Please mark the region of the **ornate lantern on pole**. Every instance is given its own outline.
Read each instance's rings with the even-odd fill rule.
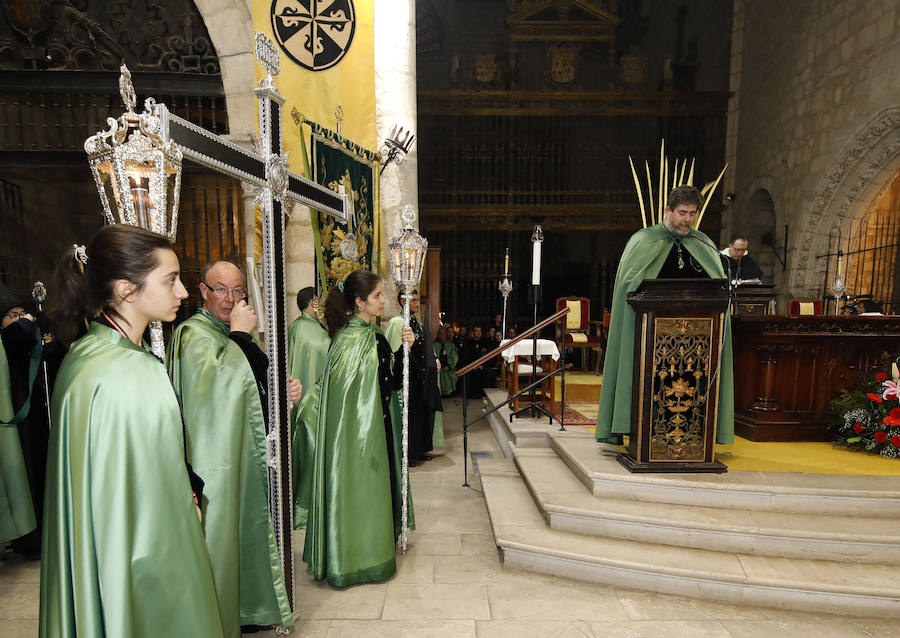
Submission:
[[[144,103],[144,111],[139,114],[135,112],[136,97],[129,70],[122,63],[119,85],[126,111],[117,119],[107,118],[108,130],[99,132],[85,140],[84,147],[100,198],[106,222],[138,226],[164,236],[172,243],[175,239],[181,180],[182,153],[173,140],[166,141],[154,98],[147,98]],[[157,321],[150,323],[152,350],[159,358],[165,356],[161,323]]]
[[[404,329],[409,327],[410,315],[409,301],[421,278],[428,246],[428,241],[418,233],[414,225],[416,214],[414,206],[406,205],[401,214],[403,225],[399,234],[391,238],[388,245],[393,280],[401,292],[403,304]],[[408,414],[409,390],[409,344],[404,341],[403,346],[402,390],[402,453],[401,476],[401,529],[400,540],[401,550],[405,552],[407,543],[408,503],[408,434],[409,423]]]

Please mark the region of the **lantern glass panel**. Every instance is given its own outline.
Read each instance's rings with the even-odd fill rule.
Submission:
[[[101,162],[96,164],[96,171],[102,188],[101,195],[104,201],[102,203],[107,210],[112,211],[118,211],[119,207],[117,201],[117,191],[112,164],[108,162]]]
[[[151,188],[151,177],[153,168],[151,163],[130,159],[125,161],[126,172],[128,177],[128,185],[137,225],[140,227],[150,229],[151,225],[150,220],[155,211],[153,203],[155,198]]]

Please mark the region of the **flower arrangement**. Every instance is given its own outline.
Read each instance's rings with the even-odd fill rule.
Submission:
[[[833,442],[835,447],[846,445],[849,449],[863,450],[889,458],[900,458],[900,373],[897,362],[893,363],[890,377],[886,372],[880,372],[865,381],[861,389],[853,392],[846,393],[831,403],[831,409],[840,420],[834,427],[835,437]]]

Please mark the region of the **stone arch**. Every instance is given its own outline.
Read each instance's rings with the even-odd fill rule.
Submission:
[[[820,265],[817,256],[827,252],[829,231],[836,224],[843,224],[864,214],[869,204],[886,186],[888,182],[900,169],[900,107],[893,107],[884,110],[868,122],[852,139],[817,189],[817,193],[800,218],[800,226],[793,242],[793,258],[789,269],[788,292],[795,296],[817,296],[821,294]]]
[[[733,232],[742,232],[747,235],[753,259],[759,264],[763,271],[765,281],[770,282],[774,280],[775,265],[777,260],[770,247],[764,245],[763,237],[768,233],[777,240],[779,230],[777,220],[775,204],[771,195],[767,189],[758,187],[748,199],[745,205],[741,209],[740,216],[734,225]]]
[[[230,133],[228,137],[237,142],[249,142],[249,135],[257,131],[257,103],[253,90],[255,83],[253,39],[254,33],[250,3],[245,0],[193,0],[202,18],[219,58]]]

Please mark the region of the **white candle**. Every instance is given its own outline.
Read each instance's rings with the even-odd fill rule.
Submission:
[[[509,248],[507,248],[506,251],[504,265],[504,276],[507,276],[509,273]]]
[[[540,285],[541,281],[540,276],[541,248],[542,242],[536,240],[533,244],[533,256],[532,279],[532,285]]]
[[[900,370],[898,370],[898,366],[896,362],[895,362],[893,363],[892,364],[892,377],[895,383],[900,382]]]
[[[841,255],[838,256],[837,265],[837,275],[841,277],[842,271],[842,259]]]

